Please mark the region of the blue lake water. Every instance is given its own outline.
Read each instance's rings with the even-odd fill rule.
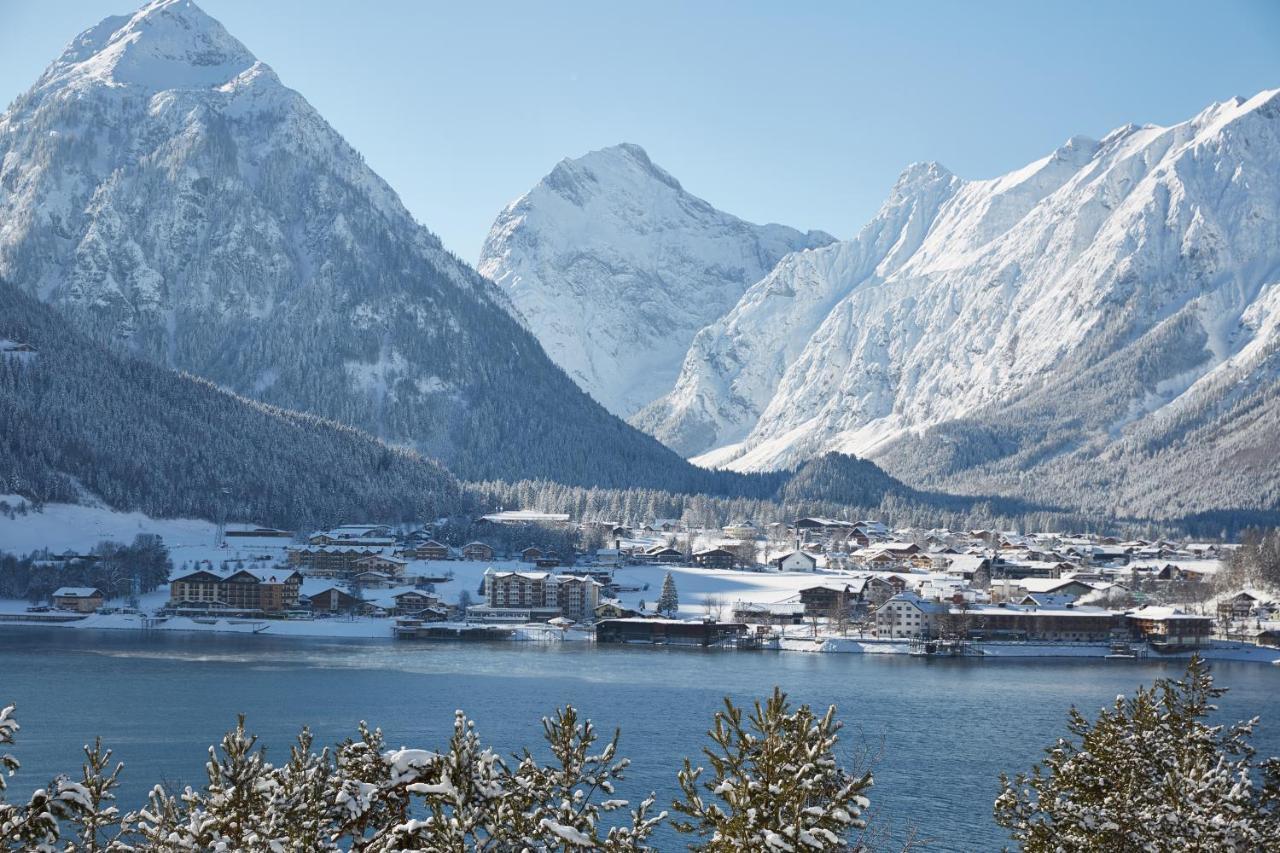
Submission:
[[[990,817],[999,772],[1027,769],[1065,728],[1065,711],[1074,702],[1089,713],[1141,684],[1181,671],[1176,663],[1053,660],[927,661],[895,656],[742,652],[574,645],[405,643],[287,639],[207,634],[191,635],[0,628],[0,704],[16,703],[22,728],[15,752],[24,766],[12,789],[23,793],[79,766],[80,745],[100,734],[126,764],[122,805],[133,808],[156,780],[200,783],[207,748],[243,713],[272,754],[282,758],[299,726],[310,725],[320,744],[340,741],[362,718],[382,727],[391,746],[440,747],[448,738],[455,708],[467,710],[485,739],[506,752],[540,744],[540,717],[568,701],[581,708],[604,731],[622,727],[621,753],[634,761],[622,794],[636,800],[654,789],[665,807],[677,791],[674,776],[683,756],[699,756],[711,718],[726,693],[741,701],[765,696],[776,683],[801,702],[837,705],[850,751],[856,743],[881,753],[872,798],[874,819],[900,834],[908,825],[932,840],[929,850],[998,850],[1007,841]],[[1262,754],[1280,754],[1280,667],[1220,662],[1213,671],[1229,692],[1220,703],[1222,720],[1263,717],[1255,742]],[[662,849],[681,849],[680,839],[668,833],[658,840]]]

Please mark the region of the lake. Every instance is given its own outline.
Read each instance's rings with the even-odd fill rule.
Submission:
[[[848,751],[859,745],[882,752],[871,797],[875,819],[899,834],[909,826],[932,841],[928,849],[954,851],[999,850],[1006,839],[990,817],[999,772],[1027,769],[1065,728],[1065,713],[1073,702],[1089,713],[1155,678],[1180,672],[1177,663],[1052,660],[924,660],[884,655],[782,653],[564,644],[470,644],[308,640],[232,635],[0,628],[0,705],[16,702],[21,729],[15,753],[24,764],[12,792],[25,794],[58,772],[78,769],[81,745],[99,734],[125,764],[122,806],[138,806],[156,780],[201,783],[206,751],[241,713],[279,759],[300,726],[309,724],[321,745],[352,735],[360,718],[382,727],[390,745],[435,748],[447,741],[457,707],[475,719],[482,738],[507,752],[541,744],[540,718],[562,703],[574,703],[604,731],[622,727],[620,752],[634,761],[622,794],[636,800],[655,789],[664,808],[677,791],[674,777],[683,756],[698,756],[714,712],[726,693],[741,701],[765,696],[776,683],[801,702],[837,705]],[[1213,671],[1229,692],[1220,703],[1222,720],[1263,717],[1255,742],[1263,755],[1280,753],[1280,667],[1218,662]],[[670,832],[658,840],[663,850],[683,847]]]

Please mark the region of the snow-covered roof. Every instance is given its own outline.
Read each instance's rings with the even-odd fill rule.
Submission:
[[[1075,584],[1090,586],[1087,582],[1070,578],[1049,578],[1030,577],[1018,579],[1003,579],[993,580],[993,585],[1005,585],[1022,589],[1029,593],[1052,593],[1062,588]]]
[[[60,587],[53,594],[54,597],[80,598],[103,597],[103,593],[96,588],[88,587]]]
[[[482,516],[481,520],[496,523],[548,523],[567,522],[570,517],[568,513],[551,513],[532,510],[514,510],[493,513]]]
[[[1174,607],[1164,606],[1148,605],[1126,612],[1130,616],[1142,619],[1150,619],[1163,621],[1170,620],[1211,620],[1213,617],[1188,614]]]

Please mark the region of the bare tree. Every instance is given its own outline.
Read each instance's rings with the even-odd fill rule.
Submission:
[[[755,541],[742,541],[730,545],[722,546],[727,550],[734,555],[734,564],[741,567],[754,567],[757,563],[757,551]]]

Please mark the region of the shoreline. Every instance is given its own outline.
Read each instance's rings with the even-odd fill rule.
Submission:
[[[189,617],[172,617],[160,623],[144,625],[144,617],[132,614],[95,614],[52,621],[15,619],[11,616],[0,621],[0,627],[87,630],[131,631],[146,634],[164,632],[190,634],[213,633],[303,639],[358,639],[413,644],[447,642],[469,642],[463,639],[397,639],[394,635],[395,620],[370,618],[307,620],[260,620],[220,618],[200,623]],[[970,643],[970,653],[962,655],[913,655],[910,639],[819,637],[815,639],[806,637],[777,637],[766,640],[761,650],[811,654],[867,654],[973,660],[1048,658],[1107,660],[1111,652],[1110,644],[1011,642],[990,641]],[[1218,641],[1197,651],[1204,660],[1271,664],[1280,661],[1280,649],[1228,641]],[[495,642],[520,643],[596,643],[593,634],[580,630],[564,630],[535,624],[511,626],[511,635]],[[1135,661],[1188,660],[1192,650],[1169,652],[1146,651]],[[476,631],[493,626],[469,626],[458,623],[439,623],[441,627]]]

